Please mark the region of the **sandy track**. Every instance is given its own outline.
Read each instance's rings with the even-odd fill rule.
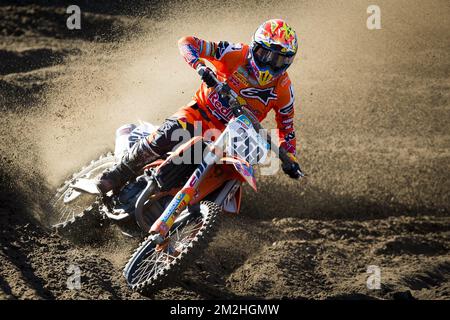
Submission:
[[[80,298],[107,299],[140,298],[128,291],[120,275],[121,269],[136,243],[120,236],[113,226],[99,232],[104,236],[101,241],[85,244],[75,244],[48,231],[43,224],[46,198],[64,177],[111,146],[114,130],[120,124],[140,118],[158,122],[188,100],[199,81],[178,56],[175,40],[188,33],[215,40],[245,41],[260,20],[288,12],[287,17],[302,34],[303,44],[302,60],[292,67],[291,75],[296,85],[300,110],[297,115],[302,163],[310,176],[308,183],[299,185],[282,176],[260,179],[258,195],[247,189],[242,216],[226,218],[217,237],[205,254],[177,283],[149,298],[395,298],[448,299],[450,295],[449,220],[450,107],[449,20],[450,7],[446,1],[397,1],[379,1],[383,14],[383,29],[371,33],[365,27],[365,1],[308,1],[290,4],[283,2],[276,8],[235,3],[224,9],[204,4],[204,21],[192,20],[191,10],[177,11],[170,1],[167,6],[147,9],[143,18],[135,18],[144,11],[113,4],[109,12],[101,5],[86,5],[84,32],[70,33],[64,28],[64,8],[60,6],[33,5],[24,0],[24,6],[1,5],[0,82],[1,134],[0,285],[0,298],[32,298],[57,299]],[[82,290],[67,290],[66,271],[70,264],[79,265],[83,273]],[[366,290],[367,265],[379,265],[382,271],[382,290]],[[171,30],[158,37],[154,32],[168,26]],[[236,24],[233,15],[247,22]],[[166,19],[161,21],[161,12],[167,13]],[[265,125],[274,125],[269,118]]]

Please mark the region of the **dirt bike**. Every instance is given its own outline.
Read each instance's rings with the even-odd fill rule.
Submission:
[[[126,126],[119,129],[115,152],[116,156],[109,154],[92,163],[76,174],[60,188],[52,203],[60,219],[53,225],[57,228],[64,228],[76,221],[92,217],[96,211],[108,220],[119,223],[132,220],[147,236],[130,258],[123,271],[127,283],[131,289],[144,293],[161,287],[198,257],[211,239],[217,226],[218,220],[223,212],[232,213],[239,213],[242,196],[242,184],[247,183],[256,191],[256,183],[253,165],[262,163],[267,160],[270,150],[274,151],[285,164],[293,161],[285,150],[276,146],[271,140],[270,134],[263,138],[261,134],[262,127],[256,118],[245,106],[243,102],[227,83],[214,78],[216,92],[227,102],[232,112],[232,116],[225,129],[214,141],[208,141],[198,136],[181,145],[173,152],[144,167],[140,176],[127,184],[117,193],[100,197],[94,181],[107,168],[111,167],[121,156],[124,141],[130,146],[138,139],[150,134],[156,127],[149,124],[143,124],[139,126]],[[184,161],[192,158],[192,151],[196,150],[201,150],[201,161]]]

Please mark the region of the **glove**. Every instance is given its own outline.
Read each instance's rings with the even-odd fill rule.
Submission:
[[[298,179],[303,177],[305,176],[301,169],[299,164],[296,162],[292,162],[288,163],[283,163],[282,166],[283,171],[290,177],[294,179]]]
[[[197,69],[198,73],[201,68],[203,70],[203,74],[201,76],[202,81],[204,81],[208,87],[212,87],[216,86],[217,82],[216,81],[216,76],[213,70],[212,70],[208,67],[204,65],[200,65]]]

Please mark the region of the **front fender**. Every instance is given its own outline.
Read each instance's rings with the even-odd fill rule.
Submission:
[[[226,157],[225,157],[221,159],[221,162],[225,163],[232,164],[241,177],[243,182],[247,182],[255,191],[257,191],[256,180],[254,174],[254,170],[252,166],[246,161],[238,158]]]

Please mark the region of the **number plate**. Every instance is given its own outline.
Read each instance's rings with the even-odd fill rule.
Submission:
[[[244,115],[242,115],[237,118],[230,121],[227,127],[228,141],[226,150],[228,156],[238,157],[246,161],[250,164],[253,165],[264,162],[268,154],[269,146],[267,142],[256,132],[249,119]]]

